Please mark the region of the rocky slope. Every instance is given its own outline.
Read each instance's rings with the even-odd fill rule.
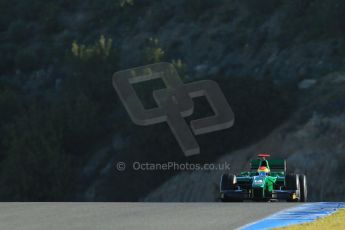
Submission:
[[[309,195],[310,201],[337,201],[345,199],[345,180],[342,173],[345,165],[345,145],[343,141],[345,134],[345,99],[344,95],[345,79],[345,75],[340,73],[336,73],[328,75],[304,92],[306,96],[300,106],[297,112],[286,122],[261,141],[244,149],[238,150],[227,154],[216,161],[217,163],[226,162],[230,163],[232,167],[229,173],[236,173],[249,167],[248,160],[255,157],[257,153],[264,152],[268,152],[272,154],[272,158],[283,158],[287,159],[288,171],[296,173],[303,173],[307,175],[308,179]],[[196,171],[191,173],[185,172],[179,174],[168,181],[142,200],[146,201],[214,201],[217,199],[218,185],[220,176],[224,171]],[[323,97],[324,101],[320,103],[315,101],[315,95]]]

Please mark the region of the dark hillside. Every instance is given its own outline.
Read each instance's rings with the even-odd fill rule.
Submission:
[[[142,65],[164,61],[173,63],[185,82],[201,79],[212,79],[218,82],[235,112],[236,122],[234,128],[197,137],[203,153],[186,160],[192,162],[212,162],[224,155],[257,143],[272,135],[273,131],[287,122],[292,122],[292,126],[303,124],[318,113],[327,118],[340,115],[344,104],[342,91],[332,85],[316,90],[307,90],[317,83],[337,79],[345,65],[345,2],[338,0],[323,1],[319,0],[283,0],[245,1],[229,0],[213,1],[209,0],[173,1],[121,0],[79,1],[57,0],[53,1],[33,0],[0,0],[0,201],[69,201],[73,200],[122,201],[135,201],[149,193],[179,172],[136,172],[130,170],[120,173],[113,168],[117,161],[123,161],[129,164],[135,161],[165,162],[169,161],[186,162],[184,157],[166,124],[143,127],[132,124],[111,83],[112,74],[117,71]],[[152,89],[162,87],[154,83],[141,86],[138,90],[146,103],[152,103]],[[202,99],[195,101],[196,113],[188,120],[203,116],[210,112]],[[310,104],[305,98],[312,98]]]

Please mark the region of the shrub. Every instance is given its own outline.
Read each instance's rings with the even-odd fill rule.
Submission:
[[[159,40],[156,38],[149,38],[148,42],[148,46],[145,51],[145,62],[150,63],[156,63],[162,61],[163,58],[165,53],[163,49],[161,48],[159,44]]]
[[[90,45],[78,44],[75,40],[72,44],[71,50],[74,56],[79,58],[83,60],[85,60],[96,57],[106,58],[110,56],[112,45],[112,40],[111,38],[107,38],[106,39],[104,35],[101,35],[98,41],[93,45]]]

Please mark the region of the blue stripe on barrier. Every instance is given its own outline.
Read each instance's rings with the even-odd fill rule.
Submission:
[[[300,224],[313,221],[317,219],[331,214],[336,211],[340,208],[345,208],[345,202],[321,202],[319,203],[307,203],[300,206],[284,210],[276,213],[268,217],[253,223],[251,223],[240,228],[242,230],[263,230],[286,226],[296,224]]]

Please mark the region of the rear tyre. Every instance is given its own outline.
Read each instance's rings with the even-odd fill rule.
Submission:
[[[286,184],[286,189],[289,190],[296,190],[300,195],[300,190],[299,175],[297,174],[289,174],[285,176]],[[292,202],[298,201],[298,199],[289,198],[287,201]]]
[[[300,202],[307,202],[307,182],[306,175],[303,174],[299,176],[300,190]]]
[[[220,189],[221,191],[224,190],[234,190],[236,187],[237,180],[235,175],[223,174],[221,177],[220,185]]]
[[[237,179],[235,175],[224,174],[221,176],[220,187],[220,191],[229,190],[235,190],[236,188]],[[231,202],[238,201],[230,198],[221,198],[221,201],[224,202]]]

